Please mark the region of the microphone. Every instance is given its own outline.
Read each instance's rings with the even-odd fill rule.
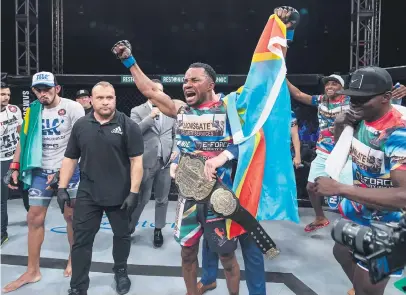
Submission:
[[[158,115],[154,117],[155,120],[159,120],[159,115]],[[153,104],[152,103],[152,108],[156,108],[157,106]]]

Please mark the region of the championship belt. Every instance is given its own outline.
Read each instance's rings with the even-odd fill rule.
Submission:
[[[244,228],[255,242],[260,250],[264,254],[269,258],[275,258],[280,252],[275,243],[256,219],[256,218],[249,213],[240,203],[238,199],[232,191],[218,181],[211,195],[210,202],[213,211],[226,218],[236,222]]]
[[[216,213],[225,218],[230,219],[238,223],[248,232],[259,248],[268,258],[272,258],[278,255],[280,252],[276,247],[275,243],[256,219],[244,208],[240,204],[238,199],[233,192],[216,179],[209,181],[205,178],[204,171],[204,161],[199,158],[193,158],[188,155],[183,155],[180,160],[177,169],[175,177],[175,182],[181,195],[187,199],[192,199],[198,202],[209,201],[211,209]]]
[[[175,182],[181,195],[187,199],[192,199],[196,201],[202,201],[209,197],[216,183],[216,180],[209,181],[205,178],[204,171],[205,162],[198,158],[193,158],[188,155],[183,155],[180,160],[177,169],[176,168]]]

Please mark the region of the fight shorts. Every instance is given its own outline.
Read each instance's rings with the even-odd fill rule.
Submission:
[[[370,226],[371,220],[379,221],[384,222],[399,222],[400,218],[401,218],[402,214],[401,212],[391,211],[380,211],[376,212],[375,210],[370,210],[366,207],[358,203],[345,198],[341,202],[339,206],[339,211],[343,217],[352,221],[358,224],[366,226]]]
[[[181,245],[187,247],[193,246],[199,243],[201,237],[204,233],[204,237],[207,241],[210,249],[220,255],[223,255],[231,253],[237,248],[237,237],[230,240],[227,239],[226,223],[224,218],[218,215],[208,208],[208,204],[204,203],[198,203],[193,200],[187,199],[179,195],[175,221],[174,234],[175,240]]]
[[[308,178],[308,182],[314,183],[316,178],[324,176],[329,177],[329,176],[325,171],[325,163],[328,156],[329,155],[325,153],[318,150],[316,150],[316,154],[317,154],[316,158],[312,161]],[[348,159],[340,175],[340,183],[352,185],[353,184],[352,161],[351,159]]]
[[[32,173],[32,184],[28,191],[29,201],[29,206],[37,206],[48,207],[55,192],[51,189],[47,190],[46,188],[49,186],[48,181],[48,175],[56,174],[57,170],[38,169],[34,169]],[[76,196],[80,180],[79,166],[77,166],[72,177],[68,186],[68,192],[71,199],[76,198]]]
[[[400,212],[394,212],[390,211],[382,212],[376,212],[372,211],[365,207],[353,201],[344,198],[341,202],[339,206],[339,210],[342,216],[358,224],[365,226],[370,226],[372,220],[384,222],[398,222],[403,214]],[[399,277],[403,275],[403,269],[392,274],[391,277]],[[361,262],[357,262],[357,265],[364,270],[368,271],[367,267]]]

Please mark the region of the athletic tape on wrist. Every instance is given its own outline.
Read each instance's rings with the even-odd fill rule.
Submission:
[[[19,170],[20,168],[20,163],[16,162],[11,162],[13,163],[10,163],[9,169],[14,170]]]
[[[123,60],[122,62],[124,65],[125,66],[128,68],[132,67],[135,63],[136,65],[136,62],[133,56],[132,56],[128,57],[129,58]]]
[[[286,39],[292,41],[294,37],[294,30],[288,30],[286,33]]]

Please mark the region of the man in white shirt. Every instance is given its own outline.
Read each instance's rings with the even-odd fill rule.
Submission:
[[[39,102],[42,106],[41,118],[42,122],[42,166],[32,170],[32,182],[28,191],[30,207],[27,218],[28,226],[28,264],[27,271],[15,281],[7,285],[3,290],[4,294],[15,290],[26,284],[38,282],[41,278],[39,263],[41,246],[43,242],[45,233],[44,226],[45,217],[54,192],[49,185],[55,174],[60,168],[72,129],[75,122],[81,117],[85,115],[84,109],[79,103],[59,96],[60,88],[53,74],[48,72],[41,72],[34,75],[32,81],[32,90]],[[20,144],[18,144],[14,156],[13,161],[10,165],[9,172],[9,187],[12,189],[17,189],[16,183],[18,182],[21,150]],[[67,230],[70,247],[73,243],[73,230],[72,226],[73,206],[73,201],[70,207],[66,207],[64,211],[64,217],[67,222]],[[75,198],[80,178],[78,167],[72,177],[68,188],[71,198]],[[70,276],[72,271],[69,257],[68,264],[63,275]],[[24,119],[28,120],[28,116]]]
[[[0,123],[1,127],[0,136],[0,155],[2,176],[4,176],[9,167],[16,149],[19,138],[19,134],[22,122],[22,116],[21,111],[17,106],[9,104],[11,93],[10,88],[5,83],[1,82],[1,104]],[[6,183],[1,180],[1,246],[8,240],[7,225],[8,227],[7,201],[9,196],[9,189]]]

